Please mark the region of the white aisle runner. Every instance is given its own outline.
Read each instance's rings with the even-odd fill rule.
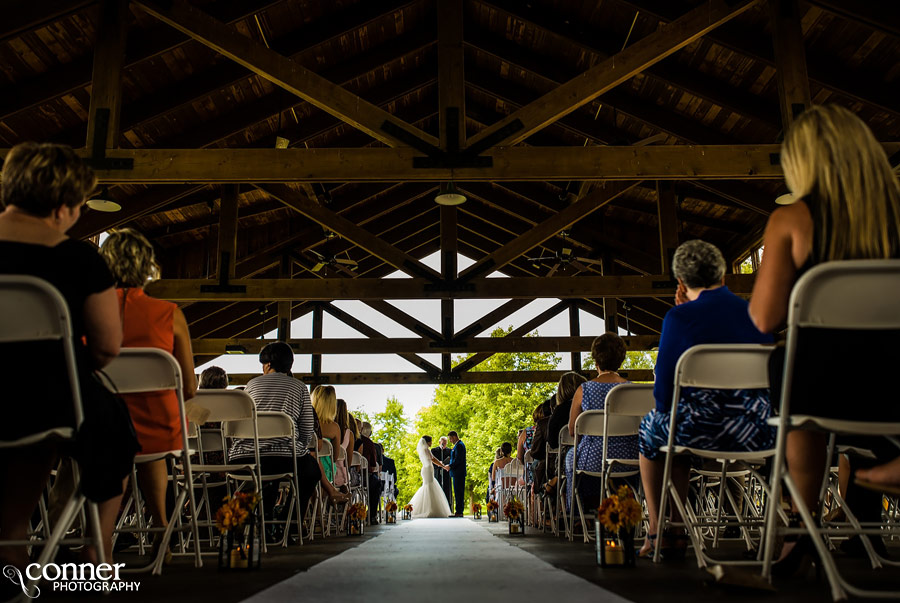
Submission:
[[[270,603],[302,601],[362,603],[384,602],[388,603],[427,603],[452,597],[458,603],[474,603],[499,596],[506,601],[552,601],[604,603],[624,603],[628,600],[553,566],[491,534],[469,519],[419,519],[388,527],[381,535],[265,590],[246,600],[253,603]]]

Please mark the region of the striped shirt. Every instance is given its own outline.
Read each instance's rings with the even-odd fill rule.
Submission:
[[[307,387],[300,381],[284,373],[271,373],[251,379],[244,391],[255,401],[257,411],[274,411],[283,412],[294,418],[297,443],[297,457],[307,455],[307,444],[313,438],[314,424],[314,414]],[[259,440],[260,456],[291,456],[293,450],[289,437]],[[254,453],[252,439],[235,439],[229,453],[229,459],[240,457],[252,457]]]

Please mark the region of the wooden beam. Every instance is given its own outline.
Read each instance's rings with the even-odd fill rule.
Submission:
[[[858,22],[883,33],[896,37],[900,37],[900,14],[896,11],[897,6],[893,0],[870,0],[863,2],[856,0],[806,0],[810,4],[820,7],[843,18]]]
[[[458,211],[456,206],[441,206],[440,211],[441,276],[445,282],[452,282],[456,280],[458,271],[458,244],[457,225]],[[450,299],[441,299],[441,334],[445,340],[452,339],[455,332],[454,315],[454,301]],[[452,369],[451,362],[451,355],[445,352],[442,356],[442,370],[447,373]],[[459,11],[461,14],[461,3]]]
[[[274,184],[258,185],[259,189],[269,194],[314,221],[346,238],[365,250],[398,269],[412,276],[440,279],[440,274],[420,262],[411,256],[386,243],[381,239],[352,222],[312,200],[304,197],[286,185]]]
[[[323,304],[324,311],[361,332],[365,331],[369,338],[285,339],[298,353],[319,354],[396,354],[471,353],[490,353],[589,352],[595,336],[543,337],[515,336],[474,338],[467,341],[447,344],[422,338],[388,338],[367,325],[360,330],[358,325],[365,325],[332,304]],[[226,346],[242,348],[241,354],[257,354],[265,345],[279,340],[247,338],[241,339],[216,339],[207,338],[193,340],[194,354],[217,355],[226,353]],[[659,337],[652,335],[623,337],[628,351],[645,351],[658,346]]]
[[[461,273],[462,279],[485,275],[488,271],[498,270],[511,261],[564,230],[576,222],[600,208],[639,184],[635,181],[605,183],[599,186],[586,197],[576,201],[561,211],[542,222],[488,256],[480,260]]]
[[[677,209],[677,199],[671,182],[657,181],[657,212],[660,248],[661,274],[671,274],[671,264],[673,255],[679,243],[679,227]]]
[[[101,183],[212,183],[235,182],[267,183],[272,182],[384,182],[456,180],[461,181],[634,180],[779,179],[783,177],[777,158],[780,145],[660,145],[656,146],[522,147],[492,149],[493,167],[434,168],[412,169],[413,159],[418,153],[411,149],[363,148],[257,149],[116,149],[108,152],[107,157],[134,159],[134,170],[97,170],[97,176]],[[900,149],[900,143],[881,143],[889,157]],[[0,157],[4,157],[10,149],[0,149]],[[85,150],[78,150],[79,155],[90,156]]]
[[[510,332],[506,337],[522,337],[528,334],[565,310],[567,305],[566,301],[560,301]],[[486,351],[475,353],[457,365],[453,370],[454,375],[467,372],[493,355],[493,352]]]
[[[737,2],[726,2],[722,0],[709,0],[666,27],[632,44],[617,54],[599,63],[580,76],[562,85],[492,126],[481,132],[467,142],[470,147],[518,121],[522,124],[521,128],[495,142],[497,147],[516,144],[552,122],[586,104],[647,68],[681,49],[727,21],[743,13],[755,4],[757,0],[741,0]]]
[[[224,266],[228,279],[236,278],[235,270],[237,254],[237,235],[238,213],[239,185],[231,184],[222,186],[217,251],[217,274],[222,275]],[[282,275],[282,278],[290,278],[290,275]]]
[[[797,117],[811,105],[811,96],[807,72],[800,10],[798,0],[769,0],[770,16],[776,62],[776,73],[783,126],[785,133]]]
[[[438,38],[438,73],[440,136],[440,148],[445,151],[454,152],[465,146],[466,131],[465,108],[465,87],[463,51],[463,0],[445,0],[437,2]]]
[[[215,285],[216,281],[201,279],[161,279],[146,286],[148,293],[158,298],[174,301],[200,301],[204,300],[235,301],[321,300],[358,299],[379,310],[393,308],[392,314],[404,312],[382,300],[389,299],[478,299],[549,298],[658,297],[662,291],[668,294],[674,288],[668,276],[587,276],[544,278],[481,278],[470,281],[467,287],[459,290],[442,290],[426,279],[352,279],[346,278],[281,280],[277,279],[240,279],[233,281],[232,285],[246,287],[244,292],[225,292],[201,289],[208,285]],[[753,275],[732,275],[726,278],[726,284],[735,294],[749,294],[752,289]],[[440,340],[441,334],[428,327],[428,336]]]
[[[32,0],[25,2],[18,0],[3,0],[0,4],[0,12],[3,16],[3,25],[0,31],[0,42],[5,42],[13,38],[21,36],[31,31],[44,27],[53,22],[78,12],[97,2],[97,0]]]
[[[308,384],[359,385],[383,384],[388,385],[419,385],[444,383],[466,385],[499,383],[557,383],[566,371],[551,371],[482,371],[453,374],[449,378],[433,377],[425,373],[335,373],[323,374],[316,378],[310,375],[300,375],[296,378]],[[654,378],[652,370],[632,370],[630,371],[619,371],[620,376],[634,382],[650,382]],[[244,385],[260,374],[248,373],[229,374],[229,382],[233,385]],[[592,373],[588,373],[589,379]]]
[[[162,4],[148,0],[133,0],[150,14],[275,84],[294,94],[389,146],[405,146],[404,142],[383,130],[382,126],[386,123],[434,146],[440,143],[437,139],[408,124],[309,70],[294,61],[239,33],[182,0]]]
[[[531,300],[525,299],[512,299],[463,328],[454,335],[453,339],[466,339],[479,334],[531,303]]]
[[[404,352],[402,344],[394,344],[399,338],[389,338],[366,323],[358,319],[331,303],[327,303],[322,306],[324,310],[342,322],[369,338],[364,340],[356,339],[341,340],[349,343],[345,350],[362,344],[364,350],[366,345],[372,345],[374,349],[381,349],[385,351],[379,353],[394,353],[431,375],[438,375],[442,371],[433,364],[418,356],[416,352]],[[299,350],[317,351],[321,353],[336,353],[327,350],[328,343],[325,348],[319,347],[325,342],[339,341],[336,339],[320,339],[299,343]],[[424,339],[413,339],[427,348],[429,341]],[[349,351],[346,353],[366,353],[361,351]],[[422,353],[434,353],[430,350]],[[337,349],[341,349],[339,344]]]
[[[385,295],[380,298],[362,300],[365,304],[397,323],[413,332],[417,333],[422,336],[438,341],[443,340],[443,335],[435,330],[416,319],[385,300],[386,298],[399,299],[391,295]],[[403,282],[407,282],[405,278]]]
[[[97,39],[94,48],[94,57],[86,148],[92,150],[95,146],[95,136],[99,131],[104,136],[103,140],[96,141],[97,148],[104,149],[118,147],[120,114],[122,101],[121,94],[121,79],[124,59],[125,43],[130,14],[127,0],[103,0],[100,6]]]

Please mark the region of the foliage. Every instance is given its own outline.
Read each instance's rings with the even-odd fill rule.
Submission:
[[[657,355],[657,351],[627,351],[625,360],[622,365],[621,370],[634,370],[645,369],[652,370],[655,366]],[[583,371],[596,371],[592,358],[588,357],[584,361],[582,367]]]
[[[495,449],[505,442],[509,442],[515,446],[518,429],[534,424],[531,418],[533,410],[557,388],[553,383],[525,383],[520,384],[490,384],[468,385],[442,384],[436,390],[433,403],[419,412],[415,419],[414,428],[402,438],[395,459],[398,469],[398,485],[401,500],[409,500],[421,484],[421,465],[416,452],[416,445],[422,435],[430,435],[435,439],[451,430],[457,431],[467,447],[467,471],[466,488],[470,498],[480,500],[485,497],[487,488],[487,471],[494,458]],[[494,354],[472,371],[555,370],[561,358],[552,353],[519,353],[515,354]],[[493,338],[506,336],[512,329],[497,328],[492,334]],[[455,362],[462,362],[466,357],[458,357]]]
[[[373,440],[382,444],[385,452],[389,457],[394,458],[407,432],[410,420],[404,416],[404,407],[395,396],[387,400],[386,409],[382,412],[376,413],[370,422],[373,426]]]

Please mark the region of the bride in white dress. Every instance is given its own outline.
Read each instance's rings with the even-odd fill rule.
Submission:
[[[412,513],[413,518],[447,517],[451,515],[451,509],[443,491],[434,478],[434,471],[435,463],[430,449],[431,439],[428,435],[419,440],[417,451],[422,464],[421,474],[422,478],[422,485],[410,501],[413,508]]]

